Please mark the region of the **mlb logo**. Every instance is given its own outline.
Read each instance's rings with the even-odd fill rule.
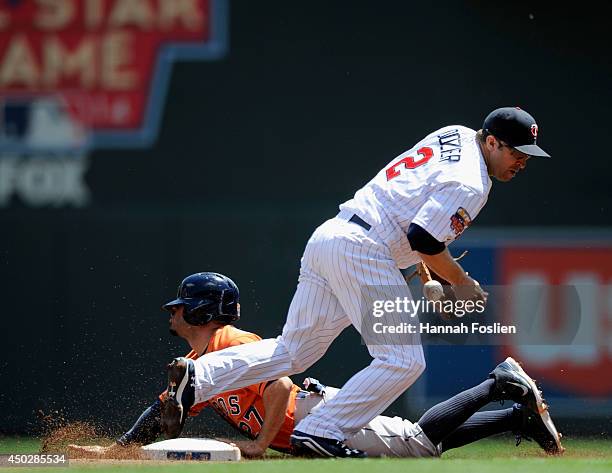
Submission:
[[[90,195],[84,177],[89,164],[84,154],[89,144],[89,135],[83,125],[78,121],[60,96],[19,96],[0,99],[0,207],[9,206],[14,196],[29,206],[67,206],[82,207],[88,203]]]
[[[84,127],[70,111],[64,100],[58,96],[39,96],[35,97],[29,97],[5,99],[0,103],[0,150],[4,151],[25,152],[48,151],[77,151],[83,149],[87,144],[88,135]]]

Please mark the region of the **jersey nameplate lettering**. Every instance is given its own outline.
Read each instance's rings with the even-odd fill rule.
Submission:
[[[440,161],[459,161],[461,157],[461,150],[462,150],[460,134],[458,128],[453,130],[449,130],[437,137],[440,145],[441,154]]]

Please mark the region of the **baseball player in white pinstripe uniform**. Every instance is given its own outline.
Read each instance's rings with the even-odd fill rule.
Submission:
[[[530,156],[549,157],[536,143],[538,128],[532,116],[518,108],[507,107],[491,111],[479,132],[463,126],[448,126],[432,133],[388,164],[350,200],[340,206],[340,213],[317,228],[307,243],[301,263],[299,281],[281,336],[210,353],[195,360],[177,359],[168,377],[169,402],[162,413],[163,424],[168,425],[182,423],[189,406],[225,391],[301,372],[316,362],[342,330],[351,324],[360,332],[371,322],[372,311],[363,301],[372,290],[381,301],[411,298],[400,269],[422,261],[453,285],[458,298],[486,300],[487,295],[451,256],[446,247],[468,227],[486,203],[491,186],[490,175],[501,181],[509,181],[523,169]],[[340,457],[362,457],[365,453],[347,447],[344,441],[379,414],[416,380],[426,367],[418,334],[387,335],[374,341],[365,340],[373,360],[371,364],[353,376],[329,402],[299,422],[292,437],[294,451]],[[401,325],[403,313],[385,313],[385,322],[390,325]]]

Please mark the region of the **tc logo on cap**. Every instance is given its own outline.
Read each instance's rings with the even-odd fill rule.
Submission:
[[[531,127],[531,134],[533,135],[534,139],[537,138],[538,132],[538,128],[537,124],[532,124]]]

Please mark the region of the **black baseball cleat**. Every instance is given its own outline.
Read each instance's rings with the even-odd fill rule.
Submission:
[[[174,359],[167,367],[168,375],[167,399],[162,403],[161,416],[161,421],[162,429],[168,438],[176,438],[181,432],[190,409],[193,405],[195,401],[195,391],[194,384],[195,370],[193,361],[187,358],[180,357]]]
[[[511,400],[526,406],[535,412],[545,410],[546,406],[539,390],[535,382],[512,357],[509,357],[499,365],[488,375],[495,380],[495,384],[492,401],[498,401]]]
[[[538,444],[547,454],[554,455],[560,455],[566,450],[561,444],[562,435],[557,430],[547,410],[543,414],[539,414],[520,404],[515,404],[513,407],[516,413],[517,409],[521,418],[521,428],[515,432],[517,443],[517,447],[521,442],[522,438],[531,439],[535,440]]]
[[[342,441],[315,436],[294,430],[290,438],[292,449],[292,453],[297,456],[332,458],[366,458],[367,454],[360,450],[350,448]]]

